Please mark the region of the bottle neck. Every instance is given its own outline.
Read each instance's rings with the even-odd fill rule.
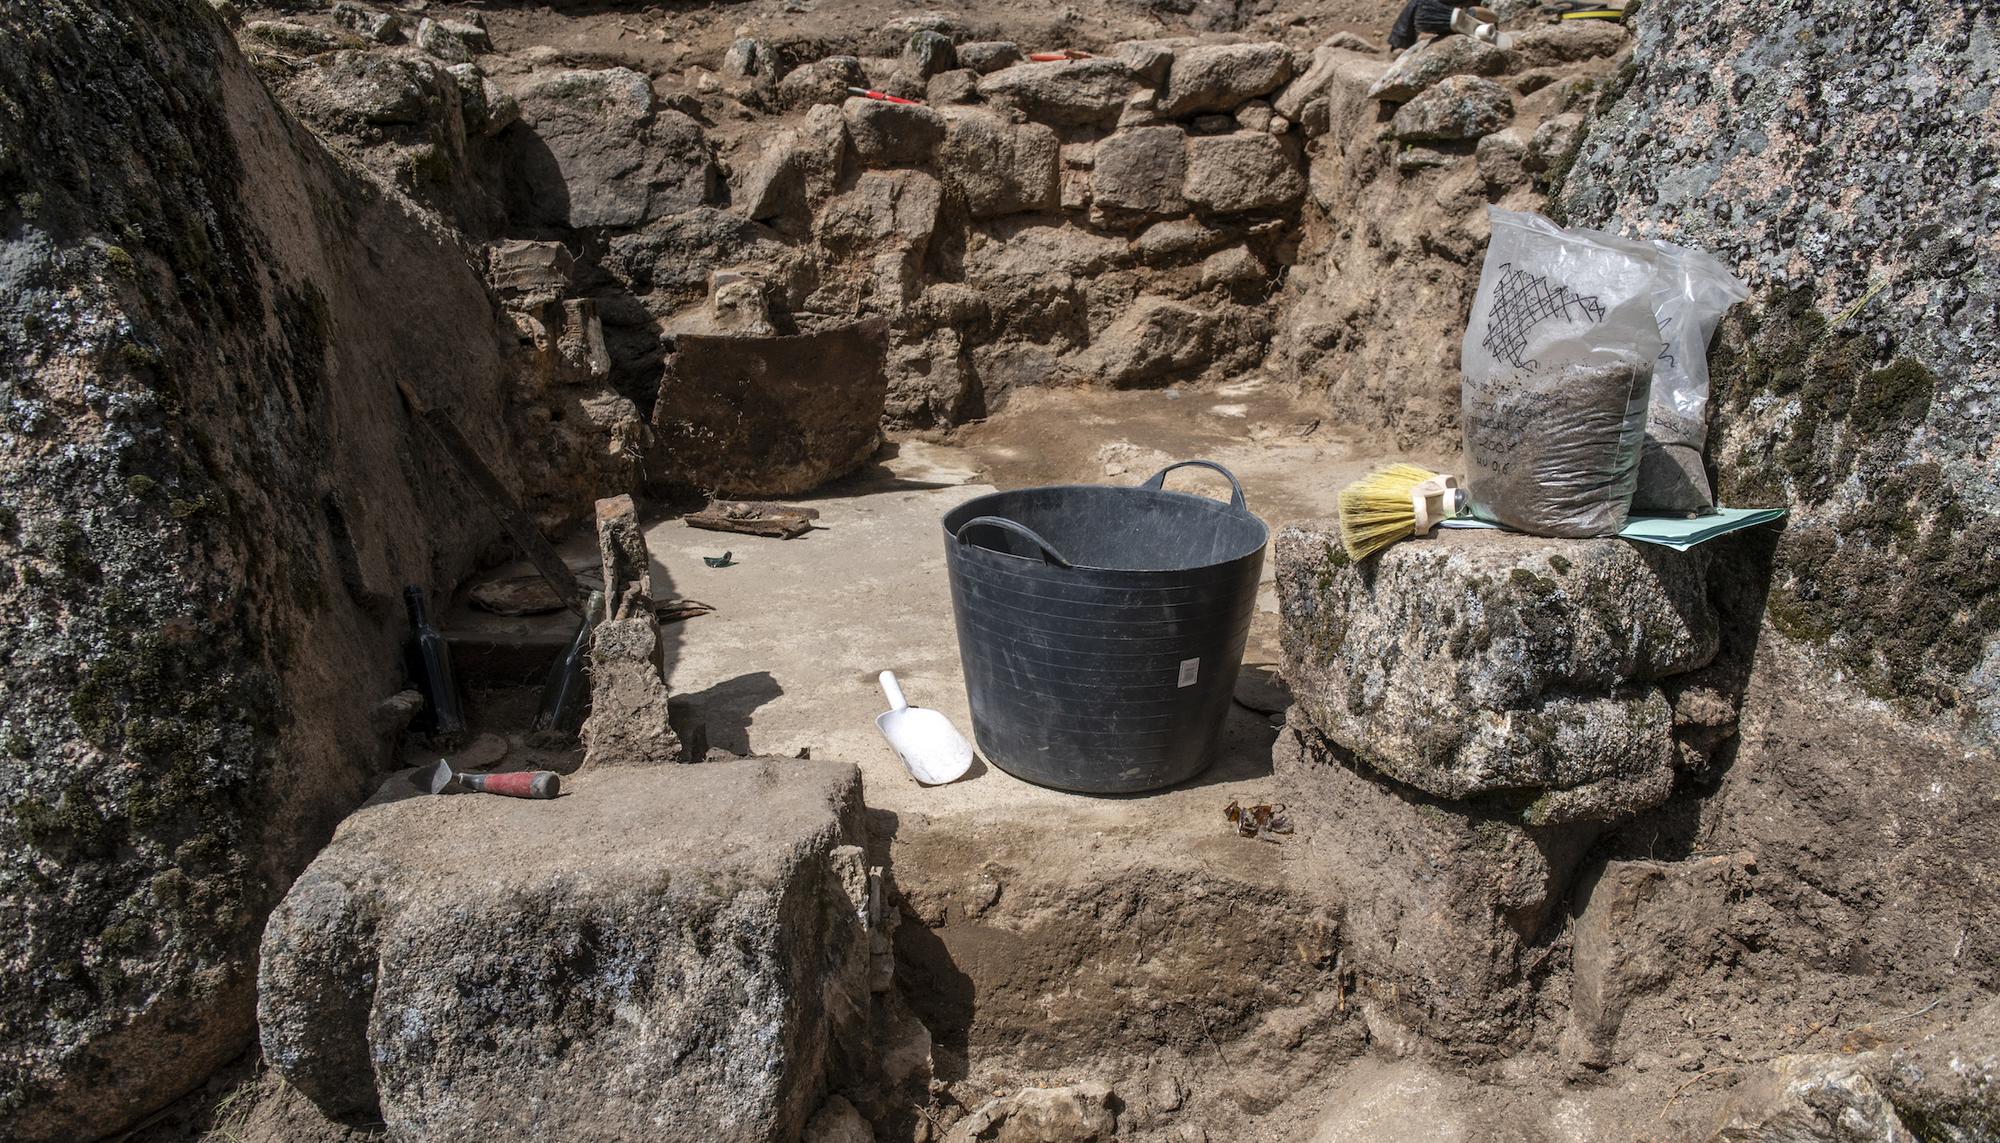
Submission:
[[[406,606],[412,625],[420,627],[427,624],[426,606],[422,588],[410,586],[405,589]]]

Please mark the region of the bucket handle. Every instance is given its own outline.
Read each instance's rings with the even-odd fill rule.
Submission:
[[[1194,466],[1210,469],[1227,479],[1232,489],[1230,507],[1241,514],[1247,512],[1246,500],[1239,481],[1229,470],[1217,463],[1206,460],[1185,460],[1168,465],[1143,483],[1140,487],[1153,490],[1161,490],[1167,474],[1179,468]]]
[[[955,538],[961,545],[969,542],[968,531],[979,526],[990,526],[1011,532],[1028,540],[1040,548],[1044,561],[1063,568],[1072,567],[1071,563],[1053,549],[1051,545],[1034,531],[1013,520],[997,516],[980,516],[967,521],[958,528]]]

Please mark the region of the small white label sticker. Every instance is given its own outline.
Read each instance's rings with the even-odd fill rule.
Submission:
[[[1182,660],[1179,667],[1178,687],[1183,688],[1196,684],[1198,675],[1199,657]]]

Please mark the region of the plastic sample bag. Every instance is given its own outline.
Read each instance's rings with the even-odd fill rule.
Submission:
[[[1467,488],[1474,516],[1524,532],[1560,538],[1614,535],[1626,523],[1636,486],[1655,364],[1663,345],[1654,311],[1658,259],[1646,246],[1587,231],[1561,228],[1536,214],[1489,209],[1492,233],[1461,351],[1463,425]]]
[[[1709,384],[1706,347],[1723,312],[1748,296],[1748,287],[1715,258],[1703,252],[1656,239],[1644,245],[1653,251],[1657,268],[1653,307],[1663,346],[1656,361],[1646,434],[1632,508],[1635,513],[1690,516],[1710,512],[1715,504],[1703,463],[1707,431]]]

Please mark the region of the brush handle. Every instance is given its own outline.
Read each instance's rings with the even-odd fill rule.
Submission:
[[[1439,523],[1458,514],[1463,502],[1463,494],[1458,487],[1456,476],[1438,475],[1414,485],[1411,494],[1414,536],[1423,536]]]

